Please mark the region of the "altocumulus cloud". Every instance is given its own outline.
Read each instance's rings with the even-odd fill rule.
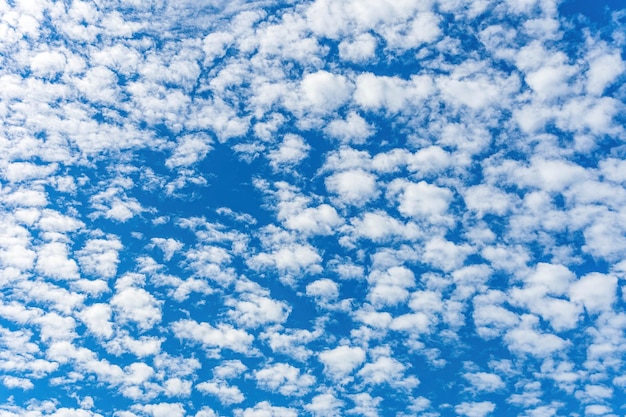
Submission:
[[[618,3],[571,0],[401,1],[384,0],[232,1],[0,1],[0,352],[1,416],[213,417],[218,416],[422,416],[555,415],[615,416],[624,414],[626,358],[626,189],[624,20],[626,12]]]

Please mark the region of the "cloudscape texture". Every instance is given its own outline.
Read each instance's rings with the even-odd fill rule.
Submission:
[[[0,0],[0,417],[113,417],[483,416],[623,416],[626,411],[626,209],[625,76],[626,10],[622,1],[550,0],[91,0]]]

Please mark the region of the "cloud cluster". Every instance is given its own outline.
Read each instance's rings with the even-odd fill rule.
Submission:
[[[210,1],[44,1],[0,3],[0,312],[0,383],[8,394],[0,407],[1,416],[212,417],[216,416],[457,415],[619,415],[625,393],[626,159],[624,144],[624,11],[608,4],[601,13],[587,16],[571,11],[578,2],[538,1]]]

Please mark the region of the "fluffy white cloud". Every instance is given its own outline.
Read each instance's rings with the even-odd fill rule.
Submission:
[[[416,225],[411,223],[405,224],[384,212],[366,212],[362,218],[353,220],[356,235],[376,241],[384,241],[390,238],[399,237],[410,239],[421,236],[423,233]]]
[[[243,410],[235,410],[235,415],[238,417],[263,417],[267,416],[278,417],[295,417],[298,415],[296,410],[289,408],[271,405],[268,401],[263,401],[258,403],[254,407]]]
[[[471,187],[465,192],[464,199],[468,208],[476,212],[479,217],[483,217],[484,214],[504,215],[511,209],[512,203],[511,198],[507,194],[492,186],[482,184],[477,186]]]
[[[453,196],[452,192],[448,188],[441,187],[422,181],[417,183],[409,182],[401,179],[395,181],[389,185],[389,192],[392,197],[396,197],[399,204],[398,209],[403,215],[427,220],[436,223],[445,220],[445,216]]]
[[[177,337],[200,343],[210,349],[216,348],[220,349],[225,348],[238,352],[248,352],[254,337],[243,330],[234,328],[233,326],[226,324],[218,324],[215,328],[207,323],[200,323],[193,320],[181,320],[171,324],[172,329]]]
[[[107,338],[112,336],[113,332],[113,324],[111,321],[112,310],[109,304],[97,303],[85,308],[79,315],[80,319],[84,322],[92,333],[98,336]]]
[[[349,374],[365,361],[365,351],[359,347],[352,347],[343,345],[320,353],[319,355],[319,359],[324,365],[326,371],[334,378],[342,378]]]
[[[480,392],[491,392],[503,389],[505,385],[501,377],[496,374],[481,372],[474,373],[466,373],[462,375],[471,384],[473,388]]]
[[[460,404],[455,407],[455,411],[460,415],[471,417],[484,417],[492,413],[495,409],[495,404],[488,401],[482,402],[465,402]]]
[[[572,284],[569,290],[570,298],[573,301],[581,302],[587,311],[591,313],[600,312],[611,308],[616,299],[617,282],[617,278],[613,276],[597,273],[591,273],[581,278]]]
[[[368,201],[377,197],[379,193],[378,188],[377,179],[375,175],[360,169],[355,170],[349,170],[336,173],[326,178],[325,182],[327,190],[335,194],[338,201],[344,204],[353,204],[359,206],[364,204]]]
[[[356,80],[356,89],[354,93],[354,101],[365,109],[378,110],[386,110],[393,113],[400,111],[408,104],[412,106],[426,99],[433,89],[432,80],[426,76],[415,76],[409,80],[404,80],[398,77],[378,76],[371,73],[365,73],[358,76]]]
[[[36,270],[43,275],[55,278],[69,280],[79,278],[79,273],[78,264],[73,259],[69,259],[69,252],[66,244],[59,242],[51,242],[40,247],[38,254],[36,265]]]
[[[306,157],[310,147],[301,136],[290,134],[284,136],[284,138],[278,149],[271,151],[268,156],[271,166],[276,169],[283,166],[288,166],[297,164]]]
[[[345,120],[339,119],[335,119],[328,124],[324,130],[326,134],[343,142],[348,143],[362,144],[370,137],[374,134],[374,127],[366,122],[367,121],[354,111],[348,114]]]
[[[165,165],[171,168],[187,167],[194,164],[203,159],[212,148],[210,144],[211,142],[210,138],[203,135],[185,135],[177,139],[177,142],[171,156],[165,161]]]
[[[28,379],[6,375],[2,380],[2,382],[8,389],[19,388],[23,390],[28,390],[33,388],[34,386],[32,382]]]
[[[301,396],[306,394],[315,382],[315,377],[309,374],[301,374],[299,369],[284,363],[279,363],[267,366],[264,368],[255,372],[255,377],[259,386],[264,389],[269,391],[276,392],[289,396]]]
[[[181,417],[185,415],[185,410],[182,404],[178,403],[163,403],[139,405],[134,405],[133,409],[140,411],[144,413],[153,417],[165,417],[169,416],[176,417]]]
[[[112,297],[111,302],[117,316],[122,321],[135,323],[140,329],[145,330],[149,329],[161,321],[162,317],[161,302],[154,297],[151,293],[142,288],[133,285],[136,278],[141,283],[142,278],[126,276],[120,279],[116,285],[117,289],[116,294]]]
[[[116,238],[110,238],[108,239],[91,239],[86,242],[84,247],[77,253],[79,262],[82,270],[86,273],[95,275],[104,278],[110,278],[115,276],[119,262],[119,252],[123,247],[120,241]]]
[[[587,73],[587,83],[586,88],[590,93],[599,95],[603,93],[606,87],[616,79],[626,68],[624,63],[619,54],[615,53],[605,53],[592,58]]]
[[[344,60],[354,62],[363,62],[374,58],[377,45],[377,41],[375,37],[368,33],[362,33],[352,39],[347,39],[340,42],[339,47],[339,56]]]
[[[403,379],[403,374],[406,368],[402,363],[392,358],[383,356],[377,359],[373,362],[368,363],[362,367],[358,374],[366,384],[377,385],[381,384],[402,385]],[[416,385],[420,382],[416,381],[412,384]]]
[[[41,77],[51,77],[63,72],[66,64],[66,59],[65,55],[57,51],[45,51],[39,53],[33,57],[30,64],[30,68],[33,73]]]
[[[415,277],[412,271],[405,267],[392,267],[385,271],[374,271],[368,276],[368,280],[370,287],[367,298],[376,306],[393,306],[406,300],[409,295],[408,289],[412,288],[415,284]]]
[[[237,386],[230,386],[225,383],[208,381],[210,382],[204,382],[196,385],[196,389],[204,393],[216,396],[222,404],[226,405],[237,404],[242,402],[245,398],[243,394]]]
[[[327,71],[321,70],[304,76],[301,83],[301,94],[300,98],[303,102],[302,104],[314,111],[319,112],[328,112],[333,110],[340,106],[348,99],[351,88],[347,80],[344,76],[337,74],[333,74]]]
[[[268,297],[255,294],[243,294],[235,299],[224,302],[228,305],[232,305],[235,309],[230,312],[230,315],[236,322],[245,327],[256,327],[270,323],[282,323],[287,319],[290,309],[284,302],[280,302]]]
[[[292,244],[281,247],[277,251],[270,253],[263,253],[256,255],[250,259],[249,263],[251,267],[258,269],[269,266],[277,268],[278,270],[290,273],[298,273],[302,271],[309,271],[314,272],[320,269],[318,265],[321,260],[320,256],[314,248],[309,245]]]
[[[461,267],[463,264],[466,258],[473,250],[473,249],[467,245],[458,245],[452,242],[446,240],[440,237],[436,237],[426,242],[425,249],[423,256],[423,260],[429,263],[435,267],[446,271],[450,271]]]
[[[508,331],[505,337],[507,343],[510,350],[514,352],[531,354],[537,357],[546,357],[554,353],[565,349],[570,343],[566,340],[556,335],[535,330],[538,320],[536,316],[528,315],[521,316],[521,323],[516,327]]]
[[[305,409],[310,412],[315,416],[333,416],[337,414],[344,403],[340,400],[337,399],[334,395],[330,393],[316,395],[313,399],[310,404],[305,405]]]
[[[295,215],[288,218],[285,223],[288,228],[302,232],[309,232],[309,233],[326,235],[334,233],[336,227],[340,226],[344,220],[340,217],[335,208],[327,204],[322,204],[319,206],[305,209]]]

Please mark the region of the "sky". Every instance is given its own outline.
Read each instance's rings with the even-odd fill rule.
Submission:
[[[0,0],[0,417],[125,417],[468,416],[626,416],[626,63],[626,10],[622,1],[550,0]]]

